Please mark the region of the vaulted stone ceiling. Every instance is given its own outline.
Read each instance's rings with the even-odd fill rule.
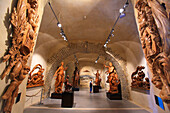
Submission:
[[[126,1],[127,0],[50,0],[51,4],[61,24],[68,39],[68,43],[80,43],[83,41],[87,41],[91,43],[101,43],[102,48],[111,30],[113,25],[117,18],[119,13],[119,9],[122,8]],[[114,52],[122,57],[125,57],[126,49],[130,49],[135,56],[136,52],[138,55],[135,57],[137,58],[141,56],[138,52],[140,52],[141,47],[139,47],[140,43],[138,36],[137,28],[134,15],[133,4],[129,1],[130,3],[126,10],[126,17],[119,19],[118,23],[116,24],[115,29],[114,36],[109,43],[108,46]],[[36,51],[41,51],[43,47],[43,56],[47,59],[57,52],[62,48],[67,46],[67,44],[59,34],[61,30],[57,26],[57,22],[47,2],[41,23],[39,35],[36,47]],[[135,49],[136,46],[140,48],[140,49]]]
[[[52,6],[59,20],[63,26],[63,28],[67,36],[69,41],[75,41],[80,40],[96,42],[96,41],[104,43],[113,25],[117,18],[119,13],[119,9],[122,8],[126,0],[54,0],[52,1],[51,2]],[[128,41],[130,40],[135,41],[139,41],[136,37],[137,32],[135,28],[136,28],[133,9],[131,4],[130,4],[126,11],[126,17],[119,20],[119,21],[115,28],[115,37],[111,40],[112,42],[125,40]],[[60,34],[59,36],[60,31],[58,27],[57,26],[57,22],[48,4],[45,7],[45,11],[43,17],[42,23],[41,25],[40,32],[46,33],[56,38],[61,38]]]

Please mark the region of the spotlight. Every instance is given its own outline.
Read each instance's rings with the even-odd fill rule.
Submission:
[[[112,34],[114,31],[114,29],[112,29]]]
[[[106,44],[108,44],[108,41],[106,41]]]
[[[64,37],[64,40],[67,41],[67,39],[68,38]]]
[[[62,37],[65,38],[65,35],[63,33]]]
[[[125,8],[129,5],[126,4],[122,7]]]
[[[97,63],[97,60],[94,62]]]
[[[110,38],[108,38],[108,41],[110,41]]]
[[[126,16],[126,14],[125,13],[121,13],[120,16],[120,18],[122,18]]]
[[[63,35],[63,32],[60,32],[60,35]]]
[[[62,26],[58,21],[57,25],[60,29]]]
[[[107,48],[107,44],[104,44],[104,47]]]
[[[118,11],[121,13],[125,12],[124,11],[124,9],[122,8]]]
[[[114,37],[114,34],[111,34],[112,37]]]
[[[67,38],[66,37],[63,29],[62,26],[59,21],[51,5],[49,1],[48,3],[57,21],[57,25],[60,29],[61,30],[60,35],[62,35],[62,36],[66,42],[67,40]]]

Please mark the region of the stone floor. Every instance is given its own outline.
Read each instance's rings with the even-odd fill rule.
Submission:
[[[61,99],[45,99],[41,105],[37,104],[38,105],[33,105],[27,108],[25,108],[24,113],[88,113],[114,113],[150,113],[146,110],[136,105],[129,101],[125,100],[110,100],[106,98],[106,91],[102,90],[101,89],[100,93],[89,93],[89,91],[85,89],[81,89],[80,91],[74,93],[74,104],[73,108],[62,108],[61,105]]]

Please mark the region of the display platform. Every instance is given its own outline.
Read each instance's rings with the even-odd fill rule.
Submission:
[[[79,88],[72,88],[72,91],[79,91]]]
[[[99,86],[93,86],[93,93],[99,93]]]
[[[61,93],[57,93],[53,92],[55,93],[51,93],[51,98],[54,99],[62,99],[62,94]]]
[[[108,92],[106,92],[107,99],[108,98],[111,100],[122,100],[122,96],[121,93],[112,94]]]
[[[73,107],[74,101],[74,92],[63,92],[62,95],[62,100],[61,107]]]

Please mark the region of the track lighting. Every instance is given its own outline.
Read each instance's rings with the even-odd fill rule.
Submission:
[[[60,35],[65,39],[63,40],[68,41],[66,37],[63,29],[61,24],[58,19],[52,7],[50,2],[48,2],[49,5],[57,21],[57,25],[60,29],[61,30]]]
[[[124,8],[122,8],[118,11],[121,13],[125,12],[124,11]]]
[[[111,32],[114,33],[114,29],[112,29]]]
[[[108,41],[110,41],[110,38],[108,38]]]
[[[58,21],[57,25],[60,29],[62,26]]]
[[[60,35],[63,35],[63,32],[60,32]]]
[[[95,61],[95,63],[97,63],[99,59],[100,55],[99,55]]]
[[[129,3],[128,0],[127,0],[123,7],[123,9],[122,7],[119,11],[119,17],[118,15],[117,19],[114,24],[111,31],[110,32],[110,33],[104,45],[105,48],[107,48],[108,41],[110,41],[110,38],[111,36],[114,37],[114,28],[120,17],[121,18],[122,18],[126,16],[125,12],[124,14],[126,7],[128,7]]]
[[[75,58],[78,65],[78,60],[76,56],[76,55],[74,55]]]
[[[120,16],[120,18],[122,18],[126,16],[126,14],[125,13],[121,13]]]
[[[104,47],[107,48],[107,44],[105,42]]]

